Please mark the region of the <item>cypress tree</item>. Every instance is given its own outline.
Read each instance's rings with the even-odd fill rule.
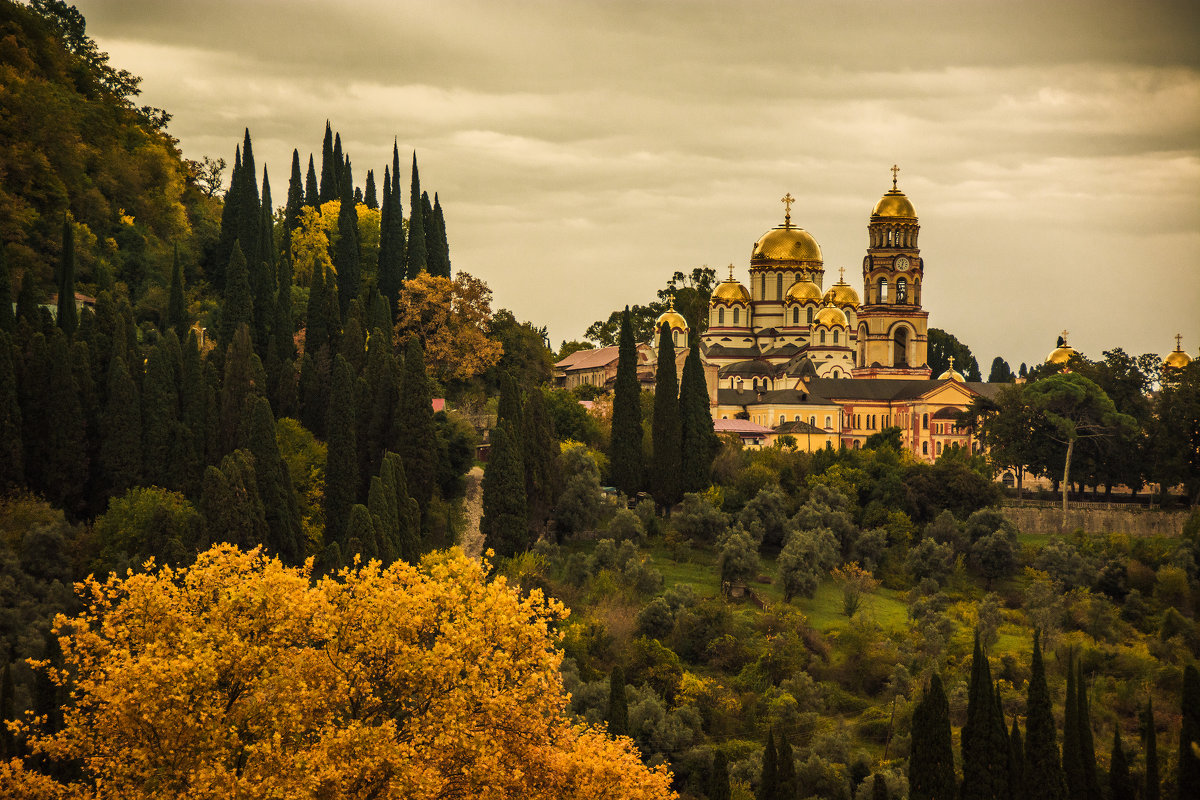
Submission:
[[[330,389],[330,376],[331,358],[327,345],[315,353],[304,352],[300,362],[298,391],[300,396],[301,422],[316,438],[324,439]]]
[[[322,205],[331,200],[336,199],[340,191],[340,185],[337,180],[338,163],[335,159],[333,144],[333,136],[329,120],[327,120],[322,149],[322,162],[319,188],[318,205]]]
[[[328,413],[326,422],[327,448],[325,506],[327,542],[338,542],[346,557],[352,553],[346,549],[348,517],[357,495],[358,479],[358,467],[354,394],[356,382],[350,366],[342,356],[338,355],[333,360]]]
[[[285,259],[290,256],[292,235],[299,225],[299,216],[305,204],[304,189],[304,179],[301,171],[298,150],[294,148],[291,166],[286,203],[284,211],[282,249]]]
[[[254,336],[256,351],[265,358],[275,312],[274,307],[277,291],[273,237],[273,220],[268,172],[264,165],[261,216],[257,230],[259,258],[247,268],[250,273],[253,298]]]
[[[1086,791],[1080,743],[1079,707],[1076,689],[1076,674],[1073,655],[1069,655],[1067,667],[1066,696],[1064,703],[1064,720],[1062,752],[1063,771],[1065,775],[1068,797],[1072,800],[1086,800]]]
[[[274,418],[266,398],[258,397],[253,401],[248,448],[254,458],[257,488],[264,507],[264,516],[268,531],[267,546],[286,564],[295,565],[300,563],[304,554],[303,534],[301,529],[298,499],[286,465],[277,444]]]
[[[770,729],[762,760],[762,766],[760,784],[757,796],[757,800],[775,800],[778,782],[777,754],[774,742],[773,731]]]
[[[334,195],[332,199],[336,199],[340,195],[343,182],[343,178],[348,158],[343,152],[340,136],[340,132],[335,132],[334,137],[333,155],[334,175]]]
[[[1084,797],[1088,800],[1103,800],[1098,776],[1098,772],[1086,685],[1083,676],[1081,663],[1076,662],[1076,693],[1077,709],[1076,718],[1080,763],[1083,779]]]
[[[385,490],[393,492],[397,519],[397,525],[395,538],[398,557],[415,564],[421,554],[420,509],[416,501],[409,494],[403,461],[399,455],[393,452],[387,452],[384,456],[380,474]]]
[[[909,763],[910,800],[955,800],[957,789],[948,702],[940,676],[935,672],[931,678],[929,687],[914,711],[912,725],[912,742]]]
[[[25,479],[34,491],[48,494],[47,481],[49,423],[45,407],[50,390],[48,343],[45,336],[40,330],[30,336],[22,357],[15,362],[14,367],[20,370],[16,384],[22,425],[20,438],[24,449],[23,458]]]
[[[151,350],[146,366],[146,374],[143,382],[142,405],[143,436],[142,449],[145,474],[152,483],[176,491],[182,488],[182,478],[177,468],[181,466],[173,457],[178,434],[180,405],[176,372],[167,348],[163,343],[164,339]]]
[[[55,328],[48,344],[48,378],[44,403],[38,411],[51,421],[47,428],[45,472],[47,498],[58,506],[74,511],[76,502],[87,483],[89,465],[85,417],[79,394],[79,388],[71,367],[71,360],[66,334]]]
[[[1009,779],[1010,793],[1014,800],[1019,800],[1025,796],[1026,788],[1024,767],[1025,769],[1024,748],[1017,718],[1014,716],[1009,737],[1010,756],[1009,761]]]
[[[728,768],[728,760],[724,753],[718,750],[714,757],[713,768],[707,791],[708,800],[731,800],[732,796]]]
[[[1179,800],[1200,797],[1200,751],[1196,748],[1200,747],[1200,673],[1194,664],[1188,664],[1184,670],[1181,703],[1181,721],[1177,783]]]
[[[482,483],[482,517],[480,525],[487,547],[493,548],[499,557],[510,557],[525,550],[529,545],[528,516],[522,455],[519,444],[514,435],[514,424],[509,420],[503,418],[492,432],[489,459]]]
[[[334,254],[334,262],[337,273],[338,289],[342,318],[345,319],[350,301],[359,298],[361,274],[356,206],[354,202],[351,172],[347,163],[342,178],[341,202],[338,219],[338,227],[339,235]]]
[[[293,273],[290,255],[285,253],[279,262],[278,277],[274,307],[275,318],[271,327],[275,343],[277,356],[284,361],[295,359],[296,349],[294,336],[295,332],[291,300],[293,283]]]
[[[364,563],[379,558],[379,550],[378,535],[372,518],[368,508],[361,504],[356,503],[351,506],[345,534],[345,546],[341,547],[342,556],[348,563],[354,554],[360,554]]]
[[[693,344],[686,358],[681,380],[680,397],[680,409],[682,442],[681,459],[683,487],[685,492],[699,492],[707,489],[710,483],[711,465],[719,446],[719,441],[714,431],[707,383],[704,376],[698,344]]]
[[[184,490],[189,498],[196,498],[199,494],[204,468],[208,464],[207,439],[207,413],[209,397],[209,388],[204,378],[204,364],[200,353],[198,337],[194,331],[189,331],[182,353],[182,364],[180,390],[180,418],[190,454],[184,474]]]
[[[375,527],[379,556],[385,567],[398,559],[398,517],[394,493],[386,488],[382,477],[377,475],[370,478],[367,507],[371,514]]]
[[[381,213],[381,239],[378,266],[378,289],[387,301],[389,308],[394,316],[399,294],[405,275],[406,246],[398,179],[385,166],[384,204]],[[394,144],[393,162],[397,170],[399,165],[398,150]]]
[[[1136,792],[1122,744],[1120,733],[1120,725],[1115,725],[1114,730],[1114,738],[1111,756],[1109,776],[1109,794],[1110,800],[1135,800]],[[1181,794],[1180,798],[1188,797]],[[1195,797],[1194,793],[1190,797]]]
[[[310,152],[309,162],[305,178],[305,184],[304,205],[310,207],[319,208],[320,202],[318,185],[313,156]]]
[[[776,749],[777,773],[775,797],[779,800],[795,800],[797,793],[797,788],[794,762],[791,748],[785,732],[781,732]]]
[[[1155,719],[1152,704],[1152,698],[1148,698],[1142,717],[1142,731],[1145,760],[1144,780],[1140,800],[1159,800],[1161,792],[1161,785],[1157,753],[1157,735]]]
[[[12,335],[16,329],[16,318],[13,305],[14,301],[12,290],[11,276],[9,270],[4,246],[0,243],[0,331]]]
[[[380,207],[377,197],[377,193],[373,171],[368,169],[366,176],[363,202],[369,208],[377,211]]]
[[[78,326],[78,313],[75,300],[75,254],[73,226],[68,216],[64,216],[61,259],[59,269],[59,287],[57,313],[57,324],[70,338]]]
[[[368,390],[364,399],[363,410],[359,417],[361,438],[363,443],[361,457],[365,476],[380,474],[385,452],[394,446],[397,402],[399,397],[398,380],[398,369],[390,344],[390,337],[381,330],[376,329],[368,341],[365,373]]]
[[[249,130],[246,127],[242,149],[242,164],[240,192],[237,211],[237,239],[241,247],[250,272],[255,271],[264,255],[261,251],[261,212],[257,182],[257,175]]]
[[[21,287],[18,295],[16,309],[17,320],[24,319],[34,331],[41,327],[39,307],[40,294],[37,288],[36,279],[31,269],[27,268],[22,278]]]
[[[623,671],[620,666],[614,666],[610,672],[608,709],[606,717],[608,724],[608,732],[614,736],[623,736],[628,735],[628,709],[626,695],[626,686]]]
[[[438,466],[438,452],[433,418],[431,394],[425,369],[423,348],[419,339],[413,335],[408,341],[404,360],[399,402],[397,409],[399,432],[397,451],[403,460],[411,495],[418,502],[423,515],[433,495]]]
[[[221,325],[218,346],[224,348],[230,344],[236,331],[243,325],[250,326],[253,322],[253,301],[247,268],[247,262],[239,242],[235,242],[227,271],[225,289],[220,319]]]
[[[238,222],[240,211],[243,176],[240,145],[235,150],[235,160],[230,176],[230,184],[224,198],[218,241],[212,258],[209,263],[209,280],[215,289],[221,292],[225,287],[227,266],[232,256],[234,245],[238,238]]]
[[[246,550],[263,544],[269,536],[262,502],[258,492],[253,458],[246,450],[236,450],[224,456],[219,467],[208,466],[203,475],[199,509],[205,521],[207,545],[226,542]]]
[[[636,495],[642,488],[643,434],[639,384],[637,376],[637,352],[634,342],[629,308],[626,306],[621,319],[618,353],[618,366],[614,389],[612,432],[610,448],[610,467],[611,479],[616,488],[629,497]]]
[[[452,274],[451,264],[448,249],[448,242],[443,211],[439,201],[437,193],[435,193],[432,213],[434,237],[436,245],[436,254],[437,274],[443,277],[450,278]]]
[[[547,410],[541,389],[535,386],[530,389],[525,399],[523,419],[524,427],[522,438],[526,471],[526,493],[532,522],[539,527],[544,525],[558,496],[559,488],[557,465],[561,447],[555,435],[552,420]]]
[[[142,470],[142,430],[140,405],[137,388],[120,353],[115,353],[109,368],[107,384],[107,405],[102,421],[102,441],[100,451],[100,466],[110,495],[117,497],[138,484]]]
[[[339,354],[346,358],[351,367],[353,374],[357,377],[361,374],[365,365],[365,339],[361,322],[361,307],[358,301],[354,300],[350,305],[338,350]]]
[[[184,296],[182,270],[179,260],[177,243],[173,249],[172,273],[167,314],[167,322],[170,329],[174,330],[177,336],[182,340],[186,338],[189,326],[187,316],[187,309]]]
[[[312,277],[306,314],[305,353],[315,353],[331,344],[333,322],[327,315],[329,306],[324,268],[317,268]]]
[[[406,278],[411,279],[417,276],[420,272],[427,271],[428,261],[427,243],[425,239],[425,223],[423,219],[423,206],[421,200],[421,191],[415,151],[413,155],[410,200],[410,217],[406,255]]]
[[[20,487],[25,481],[23,442],[22,437],[22,416],[13,359],[13,347],[7,331],[0,329],[0,491]]]
[[[653,443],[651,489],[657,504],[661,507],[668,510],[681,499],[682,485],[680,472],[681,462],[681,425],[679,413],[678,386],[673,342],[669,325],[663,323],[659,332],[658,364],[656,370],[652,436]]]
[[[379,330],[386,335],[390,343],[392,328],[392,314],[387,302],[383,296],[373,287],[369,294],[367,316],[367,328],[372,331]]]
[[[1066,800],[1065,778],[1060,760],[1056,731],[1040,644],[1040,632],[1035,632],[1030,680],[1028,685],[1025,754],[1025,775],[1026,789],[1030,800]]]
[[[255,398],[264,394],[265,379],[261,363],[253,350],[248,327],[242,326],[236,334],[226,353],[224,374],[220,390],[220,455],[245,446],[249,430],[245,423],[249,421]]]
[[[990,676],[990,666],[981,646],[979,632],[976,630],[968,699],[967,720],[961,731],[961,747],[963,767],[963,779],[961,794],[963,800],[984,800],[1007,797],[1008,743],[1002,719],[997,719],[996,695]],[[1002,733],[1002,739],[996,736],[997,729]]]

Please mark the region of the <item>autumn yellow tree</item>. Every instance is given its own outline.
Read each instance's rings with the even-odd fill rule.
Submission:
[[[15,759],[0,767],[0,783],[25,797],[526,798],[673,798],[666,768],[646,769],[629,739],[566,719],[554,625],[567,611],[535,590],[524,597],[457,550],[429,555],[417,567],[398,561],[384,571],[376,562],[313,581],[306,569],[286,568],[276,560],[222,544],[201,555],[193,566],[87,581],[79,586],[87,609],[77,618],[56,620],[66,671],[54,675],[71,693],[61,732],[52,735],[29,732],[30,753],[83,765],[78,782],[55,783]]]
[[[398,341],[415,334],[423,343],[427,367],[442,381],[470,379],[498,362],[504,351],[501,343],[487,337],[485,331],[491,316],[491,291],[483,281],[460,271],[453,280],[424,273],[405,282],[398,304],[395,331]]]
[[[330,243],[321,212],[315,208],[306,205],[300,212],[297,229],[293,233],[291,239],[291,255],[294,279],[297,285],[308,286],[317,269],[323,269],[327,275],[333,273],[333,266],[329,251]]]

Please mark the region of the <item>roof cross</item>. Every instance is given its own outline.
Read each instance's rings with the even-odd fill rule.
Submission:
[[[1176,342],[1176,351],[1181,351],[1181,334],[1177,333],[1175,336]]]
[[[845,268],[844,267],[839,267],[839,283],[844,283],[844,272]]]
[[[900,168],[895,164],[891,168],[893,175],[893,190],[897,190],[897,176]]]
[[[734,266],[731,262],[728,266],[729,276],[728,281],[734,281]]]
[[[795,199],[788,192],[781,200],[785,205],[785,218],[784,227],[791,227],[790,216],[790,208]]]
[[[1063,345],[1066,346],[1068,336],[1069,332],[1064,329],[1060,334],[1063,340]]]

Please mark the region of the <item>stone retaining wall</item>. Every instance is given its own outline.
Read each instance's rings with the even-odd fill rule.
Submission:
[[[1179,537],[1190,512],[1185,510],[1166,511],[1141,507],[1110,505],[1096,508],[1081,504],[1073,504],[1068,507],[1066,530],[1069,532],[1079,528],[1090,534],[1123,533],[1137,537],[1166,536]],[[1047,504],[1016,503],[1003,505],[1003,515],[1023,533],[1060,533],[1061,507]]]

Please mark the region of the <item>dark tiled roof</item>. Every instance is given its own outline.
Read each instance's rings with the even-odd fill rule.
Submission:
[[[918,379],[914,380],[881,378],[877,379],[839,379],[815,378],[809,380],[808,385],[812,392],[839,400],[887,401],[893,402],[916,399],[946,382],[933,379]],[[961,384],[971,391],[978,392],[977,383]]]
[[[790,357],[801,351],[801,347],[793,343],[788,343],[777,347],[773,348],[765,353],[764,356],[769,357]]]
[[[721,378],[731,375],[742,376],[774,376],[776,371],[774,366],[768,362],[760,360],[747,360],[734,363],[720,368],[718,373]]]
[[[833,402],[825,397],[818,396],[812,393],[807,394],[795,389],[779,389],[763,392],[757,392],[752,389],[718,389],[718,402],[723,405],[740,405],[744,406],[761,404],[814,405],[829,405]],[[762,399],[758,399],[761,393]]]
[[[739,357],[748,359],[757,357],[761,355],[761,351],[755,346],[734,348],[735,347],[728,347],[718,344],[714,344],[709,349],[707,354],[709,358],[718,357]]]
[[[774,428],[775,434],[802,434],[815,433],[824,435],[826,433],[824,429],[799,420],[795,420],[780,424]]]

